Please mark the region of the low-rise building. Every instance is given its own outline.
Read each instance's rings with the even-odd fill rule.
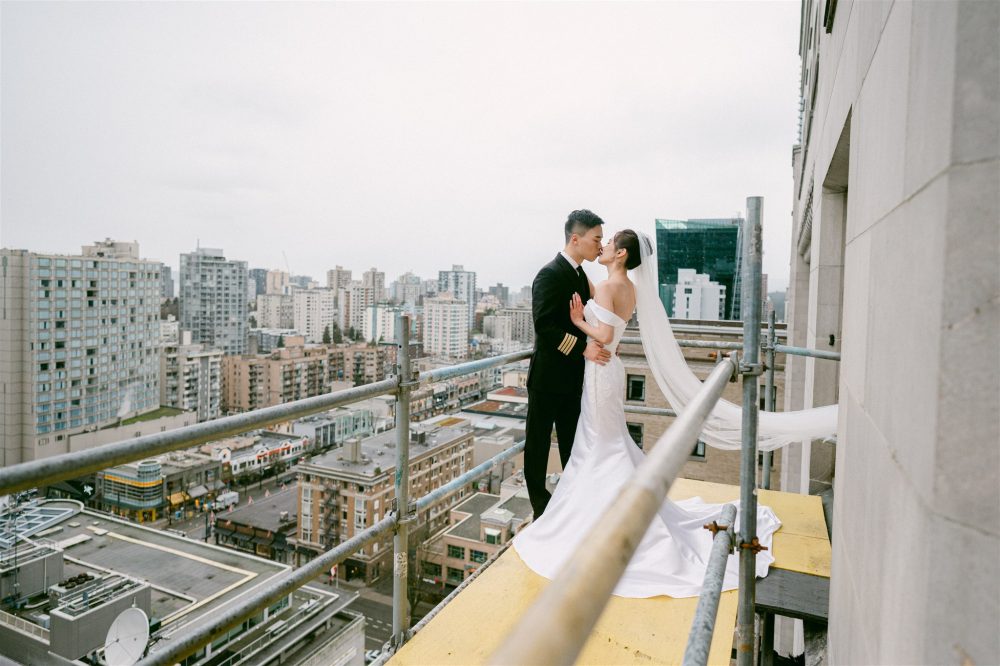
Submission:
[[[367,439],[349,439],[345,445],[300,464],[297,469],[300,492],[298,541],[300,553],[307,559],[349,539],[384,517],[391,509],[394,497],[394,478],[396,466],[396,432],[386,432]],[[458,477],[472,467],[474,432],[467,419],[455,418],[450,422],[428,427],[421,425],[410,426],[410,497],[416,498],[426,494]],[[387,536],[348,558],[338,570],[338,576],[345,579],[362,579],[368,583],[391,571],[392,536]],[[449,508],[466,496],[468,491],[463,490],[418,513],[410,532],[413,543],[418,543],[447,524]]]
[[[353,406],[338,408],[323,413],[302,418],[292,422],[292,432],[305,437],[309,440],[309,448],[314,451],[342,445],[348,438],[359,437],[364,438],[374,434],[374,417],[371,409]]]
[[[513,496],[505,498],[495,494],[477,493],[452,509],[449,516],[450,525],[432,538],[419,550],[421,582],[425,585],[439,586],[444,594],[459,585],[470,575],[507,543],[532,520],[532,510],[526,490],[522,489]]]
[[[212,524],[212,533],[216,544],[282,563],[292,563],[294,556],[294,539],[297,525],[298,491],[294,485],[274,492],[259,493],[252,503],[248,501],[227,511],[215,512]]]
[[[0,592],[9,603],[0,615],[0,663],[55,664],[108,663],[102,649],[111,624],[122,612],[134,607],[145,613],[150,629],[148,655],[153,659],[185,639],[223,609],[260,591],[261,586],[289,572],[290,566],[83,509],[78,502],[59,500],[22,508],[22,520],[0,519]],[[247,621],[214,638],[211,647],[199,649],[183,662],[189,666],[210,666],[223,657],[229,666],[255,666],[325,664],[364,666],[364,616],[344,610],[344,599],[334,590],[305,586],[254,613]],[[10,545],[18,540],[16,560]]]

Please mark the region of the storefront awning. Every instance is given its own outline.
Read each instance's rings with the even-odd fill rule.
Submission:
[[[203,485],[197,485],[190,489],[189,490],[189,494],[192,499],[196,499],[201,497],[207,494],[208,492],[207,488]]]
[[[171,505],[176,505],[181,504],[186,501],[190,497],[184,492],[178,492],[170,495],[169,497],[169,501]]]
[[[213,490],[219,490],[225,487],[225,484],[220,480],[215,480],[212,482],[212,486]]]

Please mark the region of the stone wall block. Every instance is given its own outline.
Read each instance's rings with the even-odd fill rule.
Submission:
[[[952,119],[953,99],[944,93],[953,86],[955,67],[956,33],[954,32],[958,3],[948,2],[924,2],[915,4],[912,10],[912,18],[906,127],[907,134],[904,196],[909,196],[946,168],[950,162],[952,135]]]
[[[1000,414],[997,408],[1000,394],[1000,347],[997,340],[1000,327],[1000,302],[994,301],[982,307],[977,315],[945,329],[941,345],[936,453],[933,494],[936,511],[959,522],[976,525],[995,536],[1000,536]]]
[[[850,197],[857,197],[857,214],[850,219],[847,231],[848,238],[853,238],[886,215],[903,200],[903,193],[906,134],[906,106],[908,91],[910,12],[909,3],[894,3],[876,52],[862,86],[852,118],[852,160],[849,187]],[[856,10],[863,13],[871,11],[881,3],[861,3]]]
[[[841,381],[846,383],[860,402],[864,405],[867,367],[866,361],[869,333],[869,315],[870,291],[869,269],[871,258],[871,237],[869,233],[858,237],[847,246],[845,253],[845,268],[842,323],[841,364]]]
[[[923,545],[914,544],[914,548],[926,548],[929,552],[931,571],[926,580],[913,582],[927,586],[925,593],[927,616],[920,635],[925,636],[923,662],[930,664],[995,664],[1000,654],[1000,636],[996,620],[1000,615],[1000,540],[977,529],[964,526],[937,516],[925,536],[929,541]]]
[[[943,231],[941,221],[946,200],[946,187],[940,179],[873,228],[870,273],[871,290],[866,397],[866,407],[873,421],[889,443],[912,480],[923,488],[929,488],[934,460],[937,392],[936,383],[940,328],[938,324],[942,295],[943,269],[941,239]]]
[[[957,28],[962,37],[957,46],[955,76],[952,155],[955,162],[969,162],[1000,157],[1000,116],[997,112],[1000,103],[1000,2],[959,2],[957,10]]]
[[[948,208],[946,218],[941,221],[946,227],[944,236],[945,250],[945,292],[949,297],[943,302],[942,320],[946,326],[955,324],[975,315],[976,310],[1000,297],[1000,161],[994,160],[973,165],[953,167],[948,176]]]

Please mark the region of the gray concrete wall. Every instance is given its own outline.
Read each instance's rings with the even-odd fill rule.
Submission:
[[[842,351],[839,385],[840,418],[836,462],[829,652],[832,664],[996,663],[1000,649],[1000,446],[1000,342],[1000,67],[1000,2],[865,2],[840,0],[831,34],[819,30],[820,68],[813,127],[807,138],[800,206],[811,182],[815,184],[814,206],[826,208],[819,188],[826,181],[843,128],[849,126],[849,167],[844,224]],[[816,293],[833,290],[832,278],[810,271]],[[813,239],[823,234],[824,210],[814,209]],[[809,307],[823,307],[820,297]]]

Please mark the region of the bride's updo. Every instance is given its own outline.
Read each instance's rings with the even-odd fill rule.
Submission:
[[[613,240],[616,250],[624,249],[627,253],[625,264],[625,269],[631,270],[637,267],[641,264],[641,256],[638,236],[635,232],[629,229],[625,229],[616,233]]]

